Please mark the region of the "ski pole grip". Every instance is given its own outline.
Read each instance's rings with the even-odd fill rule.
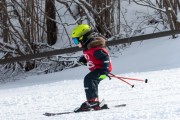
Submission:
[[[145,79],[145,83],[148,83],[148,79]]]

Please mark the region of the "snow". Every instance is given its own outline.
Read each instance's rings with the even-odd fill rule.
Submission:
[[[179,38],[175,39],[170,39],[170,37],[159,38],[148,41],[138,42],[133,43],[132,46],[118,54],[116,54],[116,57],[112,57],[113,67],[114,68],[112,73],[122,76],[131,77],[142,79],[148,78],[150,82],[146,84],[138,81],[127,81],[135,85],[134,89],[122,81],[115,79],[109,80],[107,79],[101,82],[99,88],[99,95],[101,100],[105,99],[109,107],[116,105],[125,103],[128,106],[121,108],[114,108],[107,110],[92,112],[73,114],[49,117],[41,115],[46,112],[64,112],[73,110],[86,100],[83,87],[83,78],[88,72],[87,68],[84,66],[66,70],[60,72],[44,75],[37,75],[26,77],[22,77],[22,79],[15,82],[11,82],[0,85],[0,119],[3,120],[70,120],[82,120],[86,119],[91,120],[178,120],[180,116],[180,84],[179,80],[180,76],[180,55],[178,51],[180,51],[180,42]]]
[[[85,100],[85,95],[83,87],[83,77],[89,72],[86,66],[77,67],[60,72],[44,75],[39,75],[27,76],[24,74],[20,80],[3,84],[0,84],[0,120],[75,120],[85,120],[83,119],[92,120],[179,120],[180,114],[180,84],[179,80],[180,76],[180,42],[179,38],[173,39],[170,37],[159,38],[151,40],[132,43],[132,45],[128,48],[115,54],[111,54],[113,65],[113,73],[120,76],[130,77],[149,80],[148,84],[136,81],[127,81],[135,85],[134,89],[120,80],[114,79],[110,80],[106,79],[101,82],[99,88],[99,96],[101,100],[105,99],[106,103],[111,107],[120,104],[127,104],[127,107],[118,108],[114,108],[107,110],[91,112],[48,117],[41,115],[46,112],[60,112],[73,111],[75,108],[80,106]],[[144,34],[155,32],[159,29],[162,30],[163,27],[160,24],[158,25],[147,26],[147,22],[150,18],[146,18],[151,15],[153,19],[158,17],[151,8],[146,8],[133,4],[129,4],[125,1],[123,4],[122,10],[127,20],[128,25],[135,31],[143,28]],[[58,26],[59,34],[63,34],[63,36],[58,38],[65,41],[59,41],[53,48],[61,48],[68,39],[61,28],[63,26]],[[62,20],[63,22],[74,23],[68,12]],[[64,8],[57,3],[58,9],[64,10]],[[66,27],[69,33],[73,26]],[[180,14],[178,14],[178,21],[180,18]],[[142,23],[145,17],[146,21]]]

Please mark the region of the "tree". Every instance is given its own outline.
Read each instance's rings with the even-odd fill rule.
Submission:
[[[134,3],[135,1],[135,3],[143,6],[147,6],[152,8],[162,13],[165,13],[168,19],[168,20],[170,27],[171,30],[175,30],[180,29],[180,22],[178,20],[177,14],[180,9],[180,1],[178,0],[156,0],[156,4],[159,6],[157,8],[156,5],[150,1],[148,0],[136,1],[138,0],[133,0]],[[162,18],[165,19],[167,18]],[[164,9],[165,7],[165,11]]]
[[[8,16],[7,9],[7,4],[2,4],[5,3],[5,0],[1,0],[0,3],[1,12],[2,18],[2,25],[3,33],[2,31],[3,40],[6,44],[8,41],[9,33],[8,30],[9,32],[8,25],[8,18],[7,14]]]
[[[96,26],[96,27],[100,33],[101,33],[106,37],[108,38],[112,36],[113,35],[112,33],[113,19],[112,17],[113,13],[112,15],[113,7],[113,0],[90,0],[90,2],[88,2],[92,5],[92,9],[97,11],[98,14],[95,16]]]
[[[50,45],[54,45],[56,43],[57,39],[57,28],[55,20],[56,20],[56,13],[55,4],[55,0],[46,0],[46,5],[45,9],[46,17],[47,33],[47,38],[49,46]]]
[[[167,0],[162,1],[164,2],[164,6],[166,9],[166,13],[168,17],[168,20],[170,24],[170,27],[173,31],[174,30],[180,29],[180,22],[178,20],[177,14],[178,8],[177,10],[178,6],[176,6],[180,3],[179,2],[178,0],[171,0],[173,1]]]

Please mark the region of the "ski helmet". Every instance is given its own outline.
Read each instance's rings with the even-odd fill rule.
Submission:
[[[88,38],[91,33],[92,33],[92,29],[89,25],[85,24],[83,24],[76,26],[72,31],[72,32],[71,36],[74,43],[75,44],[77,45],[79,42],[83,45],[86,43],[89,38]]]

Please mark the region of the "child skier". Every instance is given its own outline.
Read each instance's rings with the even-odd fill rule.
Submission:
[[[75,110],[75,112],[86,111],[88,111],[92,109],[97,110],[99,110],[103,108],[99,106],[100,104],[98,97],[98,84],[99,84],[101,80],[105,79],[108,75],[109,71],[110,73],[112,69],[112,65],[107,51],[104,47],[105,47],[105,39],[101,37],[93,37],[92,34],[92,29],[89,25],[85,24],[82,24],[77,26],[72,30],[72,34],[71,36],[73,41],[76,46],[77,44],[79,48],[83,48],[83,56],[80,57],[79,62],[85,64],[83,65],[87,65],[90,71],[91,72],[87,74],[84,79],[84,87],[87,101],[83,103],[82,104],[79,108]]]

